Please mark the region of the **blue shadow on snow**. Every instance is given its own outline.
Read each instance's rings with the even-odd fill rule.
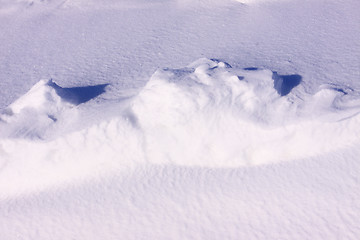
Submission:
[[[90,100],[95,98],[105,92],[105,88],[110,84],[103,84],[91,86],[77,87],[69,88],[65,88],[61,87],[58,85],[52,80],[51,79],[48,83],[49,86],[55,89],[56,93],[64,100],[73,104],[78,105],[86,102]]]
[[[276,73],[278,72],[273,72],[272,78],[274,81],[274,88],[278,93],[280,96],[284,96],[289,94],[293,88],[294,88],[300,84],[302,80],[302,76],[297,74],[289,75],[280,75]],[[249,71],[256,71],[260,69],[261,68],[255,67],[246,67],[248,68],[243,68],[244,70]],[[242,80],[243,78],[242,76],[238,76],[239,80]]]
[[[297,74],[289,75],[278,75],[277,72],[273,72],[273,76],[272,77],[274,81],[274,87],[280,96],[284,96],[289,94],[293,88],[294,88],[300,84],[302,80],[302,78],[301,76]]]

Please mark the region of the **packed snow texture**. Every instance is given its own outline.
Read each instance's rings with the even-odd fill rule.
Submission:
[[[0,0],[0,239],[164,239],[357,239],[359,235],[360,198],[360,123],[360,42],[360,2],[356,0],[337,1],[317,0],[311,1],[289,0],[104,0]]]

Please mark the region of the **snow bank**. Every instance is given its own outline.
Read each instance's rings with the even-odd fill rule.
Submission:
[[[142,90],[130,102],[124,111],[119,109],[117,117],[103,120],[89,128],[64,135],[62,129],[66,121],[85,103],[105,91],[105,86],[96,86],[96,94],[90,94],[90,88],[62,88],[51,81],[40,81],[25,95],[9,107],[8,112],[0,116],[3,120],[0,130],[9,129],[28,128],[25,122],[28,118],[32,127],[37,119],[41,128],[35,128],[38,136],[43,136],[51,122],[51,128],[58,128],[60,134],[51,140],[30,140],[28,135],[9,135],[0,140],[0,190],[2,197],[14,194],[40,190],[52,185],[99,175],[144,163],[212,167],[234,167],[267,164],[305,158],[326,153],[350,146],[359,141],[360,99],[352,89],[329,85],[323,85],[315,95],[305,93],[301,85],[301,75],[281,76],[267,69],[234,69],[226,63],[217,60],[201,59],[182,69],[165,69],[157,71]]]
[[[299,90],[294,94],[288,91],[290,87],[294,87],[293,80],[299,82],[299,77],[279,76],[271,71],[264,69],[250,69],[246,70],[232,69],[226,63],[205,59],[201,59],[184,69],[176,70],[167,69],[156,72],[146,86],[134,101],[132,108],[140,129],[144,132],[146,147],[145,152],[150,162],[195,166],[230,167],[273,163],[280,161],[304,158],[325,153],[352,143],[358,140],[359,128],[357,127],[360,117],[356,115],[359,111],[359,100],[354,100],[349,104],[348,93],[343,90],[330,86],[325,86],[313,96]]]

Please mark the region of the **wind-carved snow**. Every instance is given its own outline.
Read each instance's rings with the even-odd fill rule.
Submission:
[[[149,161],[156,163],[172,163],[191,166],[234,167],[240,166],[272,163],[280,161],[304,158],[328,152],[348,145],[358,140],[359,128],[359,116],[347,118],[359,112],[359,101],[353,102],[354,106],[347,106],[347,93],[334,88],[326,87],[312,96],[300,91],[283,96],[291,82],[282,81],[287,77],[281,77],[269,70],[247,70],[231,69],[226,63],[202,59],[184,69],[176,70],[167,69],[156,72],[145,87],[134,101],[132,108],[138,124],[144,133],[146,147],[145,151]],[[297,77],[289,79],[298,81]]]
[[[47,131],[57,123],[57,127],[65,123],[70,123],[76,120],[77,116],[77,109],[74,107],[82,103],[84,103],[101,94],[105,91],[106,84],[94,86],[67,88],[63,88],[59,86],[52,80],[41,80],[36,84],[23,96],[17,100],[6,109],[3,114],[0,114],[0,137],[10,137],[41,138],[45,137]]]
[[[31,127],[24,122],[28,119],[32,126],[37,119],[42,127],[33,127],[31,132],[25,135],[8,133],[0,142],[0,192],[2,197],[14,194],[34,191],[73,180],[96,176],[114,171],[120,171],[138,164],[172,164],[186,166],[213,167],[234,167],[267,164],[305,158],[323,154],[350,146],[359,141],[360,99],[352,89],[339,86],[323,85],[315,95],[306,94],[301,85],[301,76],[297,75],[282,76],[269,70],[256,68],[236,69],[225,63],[217,60],[201,59],[182,69],[165,69],[156,71],[144,88],[128,104],[124,111],[119,107],[118,115],[110,119],[104,119],[89,128],[63,135],[62,128],[83,104],[107,90],[104,85],[76,88],[63,88],[50,81],[40,81],[26,94],[8,107],[8,112],[2,115],[1,132],[5,129],[14,131],[18,128]],[[58,128],[58,135],[49,140],[34,140],[30,135],[44,136],[47,127]],[[103,115],[98,113],[99,119]]]

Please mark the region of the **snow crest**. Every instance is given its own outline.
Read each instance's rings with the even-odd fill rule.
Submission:
[[[84,104],[91,106],[90,100],[105,92],[106,85],[91,86],[80,88],[63,88],[50,81],[40,81],[26,94],[9,107],[6,113],[1,115],[0,133],[4,137],[0,138],[0,191],[2,197],[19,193],[35,191],[54,185],[64,183],[74,179],[92,177],[141,164],[169,164],[204,167],[235,167],[267,164],[311,157],[347,147],[359,141],[360,99],[352,89],[331,85],[323,85],[315,95],[308,94],[303,90],[300,75],[283,76],[266,69],[235,69],[226,63],[218,60],[201,59],[182,69],[165,69],[156,71],[142,90],[128,102],[125,109],[120,107],[116,117],[101,120],[92,127],[61,135],[61,129]],[[58,128],[58,136],[46,140],[34,139],[32,134],[3,134],[7,128],[13,133],[18,129],[29,129],[29,125],[36,126],[31,128],[39,137],[50,128]]]
[[[66,112],[71,112],[72,117],[70,119],[76,118],[76,111],[71,111],[74,105],[59,96],[57,90],[57,85],[51,80],[41,80],[30,89],[25,95],[21,97],[8,107],[0,116],[0,137],[16,137],[41,138],[52,125],[57,121],[67,115]]]

